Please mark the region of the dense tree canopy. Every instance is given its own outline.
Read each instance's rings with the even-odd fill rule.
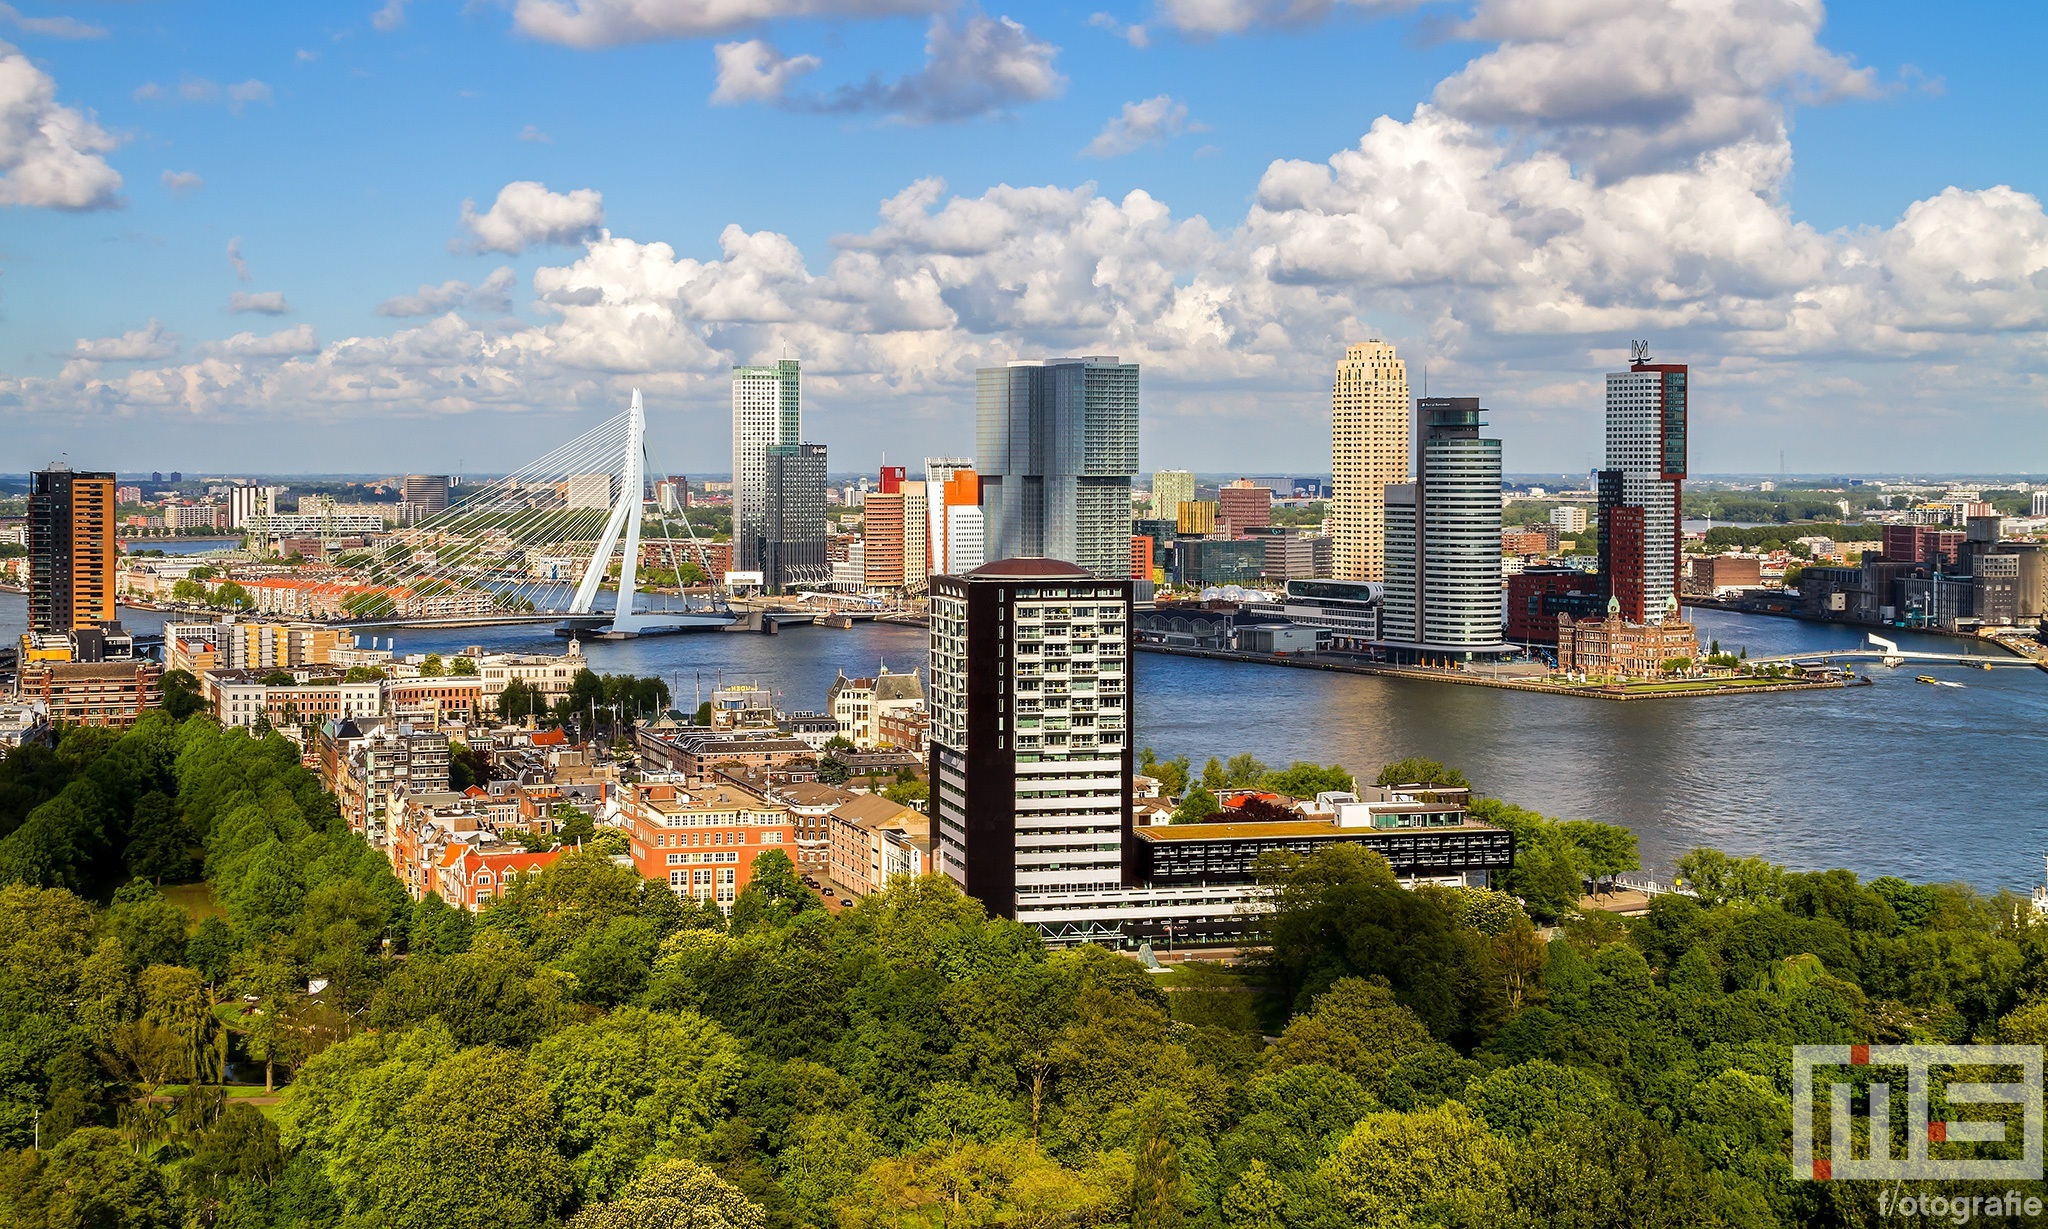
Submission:
[[[1873,1184],[1796,1181],[1789,1166],[1792,1043],[1998,1040],[2033,1045],[2048,1037],[2048,925],[1966,888],[1795,872],[1702,849],[1681,866],[1698,896],[1659,895],[1639,920],[1576,910],[1583,886],[1636,863],[1627,833],[1486,801],[1474,808],[1515,831],[1524,852],[1495,890],[1402,886],[1381,857],[1352,845],[1262,863],[1276,909],[1263,924],[1270,953],[1237,969],[1193,965],[1162,976],[1099,946],[1050,951],[1031,930],[986,914],[944,877],[902,879],[846,910],[827,911],[781,851],[764,853],[729,916],[586,849],[518,881],[479,914],[406,896],[381,855],[347,830],[289,742],[155,713],[124,735],[79,729],[0,761],[0,1223],[38,1229],[308,1229],[685,1226],[701,1229],[936,1229],[955,1226],[1545,1227],[1856,1225],[1876,1220]],[[228,1072],[265,1086],[270,1096],[225,1096]],[[1295,764],[1304,788],[1343,771]],[[1221,761],[1227,779],[1273,769]]]

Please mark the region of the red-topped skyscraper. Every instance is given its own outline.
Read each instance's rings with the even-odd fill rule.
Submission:
[[[1606,377],[1606,465],[1599,473],[1599,546],[1602,576],[1624,619],[1638,623],[1660,623],[1676,611],[1681,534],[1681,490],[1687,467],[1688,365],[1654,363],[1647,341],[1631,341],[1631,367]]]

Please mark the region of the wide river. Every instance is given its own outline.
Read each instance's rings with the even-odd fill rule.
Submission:
[[[1247,752],[1275,765],[1299,759],[1339,763],[1364,774],[1402,756],[1426,756],[1462,768],[1482,791],[1553,815],[1624,823],[1639,833],[1645,864],[1664,873],[1685,849],[1704,844],[1805,869],[1845,866],[1867,876],[1894,874],[1921,881],[1961,879],[1985,889],[2025,889],[2041,880],[2048,840],[2048,673],[2030,669],[1934,669],[1962,689],[1917,684],[1917,668],[1872,669],[1876,686],[1831,691],[1615,703],[1511,691],[1139,654],[1136,675],[1138,744],[1196,760]],[[751,680],[776,691],[785,710],[821,709],[834,675],[911,669],[924,661],[922,629],[863,624],[846,631],[804,626],[773,636],[716,632],[585,646],[598,671],[661,675],[685,704],[723,681]],[[1701,636],[1758,656],[1857,645],[1858,629],[1698,610]],[[544,628],[501,628],[452,632],[396,632],[399,650],[561,652],[563,643]],[[0,630],[11,642],[26,618],[22,596],[0,592]],[[1963,641],[1901,634],[1903,648],[1956,653]],[[125,615],[136,630],[156,631],[162,617],[137,610]]]

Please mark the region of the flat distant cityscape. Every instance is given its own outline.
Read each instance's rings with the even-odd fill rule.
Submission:
[[[1572,701],[1677,701],[1869,685],[1868,669],[1906,661],[1880,634],[1903,628],[1959,638],[1944,664],[2039,663],[2048,589],[2048,487],[1867,480],[1723,482],[1688,490],[1691,371],[1635,341],[1627,369],[1606,374],[1605,464],[1581,480],[1512,483],[1481,398],[1413,396],[1396,347],[1372,338],[1349,346],[1332,371],[1328,476],[1206,478],[1139,467],[1140,366],[1110,355],[1019,361],[977,372],[974,454],[833,478],[826,445],[806,439],[801,360],[733,368],[731,475],[696,479],[649,470],[642,400],[532,465],[493,480],[421,473],[386,480],[278,483],[50,467],[36,472],[5,533],[1,579],[26,590],[26,624],[9,658],[8,741],[32,743],[74,723],[124,729],[167,702],[197,703],[222,724],[290,738],[417,898],[436,890],[439,860],[456,841],[501,876],[547,856],[552,798],[585,799],[627,830],[639,873],[726,909],[747,889],[751,867],[720,844],[772,838],[850,900],[904,873],[942,872],[997,914],[1031,924],[1045,940],[1240,941],[1261,853],[1344,840],[1382,851],[1404,880],[1473,887],[1512,864],[1513,834],[1470,818],[1445,782],[1348,783],[1295,798],[1244,791],[1216,802],[1221,819],[1254,804],[1272,830],[1181,823],[1191,783],[1146,771],[1133,722],[1136,652],[1530,691]],[[877,620],[927,627],[930,648],[919,670],[841,678],[814,710],[786,709],[748,685],[721,688],[695,713],[662,688],[590,683],[586,655],[605,642]],[[1769,659],[1701,645],[1688,606],[1862,625],[1873,633],[1864,651]],[[558,630],[565,653],[397,654],[380,632],[527,625]],[[672,854],[658,815],[702,805],[741,809],[736,830]],[[817,792],[876,773],[919,785],[895,800]],[[635,757],[654,786],[603,773],[595,745]],[[161,614],[161,634],[139,636],[124,625],[121,605]],[[491,758],[461,793],[451,746]],[[848,841],[872,855],[860,874],[833,863]],[[536,747],[552,747],[540,782],[524,780]],[[715,804],[688,792],[717,782]]]

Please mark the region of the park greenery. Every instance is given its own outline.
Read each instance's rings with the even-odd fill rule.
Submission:
[[[780,851],[763,852],[729,917],[640,878],[592,840],[473,913],[410,897],[283,740],[156,711],[127,733],[80,728],[0,758],[0,1223],[31,1229],[550,1229],[933,1229],[971,1226],[1302,1229],[1855,1225],[1874,1223],[1879,1184],[1802,1182],[1790,1169],[1791,1044],[2048,1039],[2048,929],[2014,900],[1695,850],[1678,868],[1697,896],[1661,895],[1638,920],[1579,910],[1584,886],[1636,863],[1633,837],[1609,825],[1561,821],[1482,796],[1472,812],[1517,833],[1517,867],[1491,891],[1401,887],[1383,859],[1353,844],[1261,863],[1276,908],[1263,922],[1265,953],[1235,968],[1196,964],[1162,976],[1098,946],[1049,951],[1030,929],[991,917],[944,878],[905,879],[843,911],[827,911]],[[1453,768],[1412,760],[1382,770],[1383,783],[1464,786]],[[1296,786],[1333,781],[1343,770],[1295,764]]]

